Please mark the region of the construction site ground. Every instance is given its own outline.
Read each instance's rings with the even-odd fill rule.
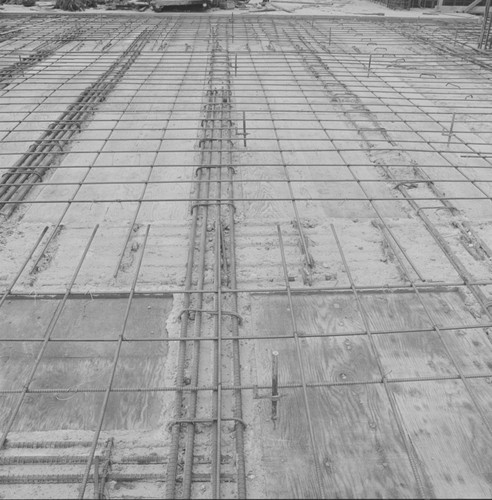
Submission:
[[[189,13],[65,13],[4,8],[0,25],[0,498],[490,498],[492,491],[492,115],[492,57],[476,47],[481,25],[476,17],[420,9],[394,12],[372,2],[334,1],[290,9],[296,12],[212,11]]]

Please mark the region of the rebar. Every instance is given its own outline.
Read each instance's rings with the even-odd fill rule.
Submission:
[[[82,123],[88,119],[96,110],[99,103],[103,102],[125,73],[139,54],[145,44],[146,33],[143,33],[98,80],[92,86],[85,89],[74,104],[70,105],[57,121],[50,124],[42,135],[16,163],[8,172],[2,175],[0,187],[0,211],[4,207],[5,202],[14,200],[18,201],[23,199],[30,189],[30,185],[22,185],[24,181],[34,180],[41,181],[51,163],[62,154],[67,153],[62,149],[66,139],[71,138],[81,130]],[[11,205],[6,212],[7,217],[14,211],[15,205]],[[21,186],[16,186],[12,190],[11,182],[20,182]],[[56,143],[62,151],[53,152]]]

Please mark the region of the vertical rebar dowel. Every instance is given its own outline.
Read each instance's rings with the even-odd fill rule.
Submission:
[[[331,45],[331,37],[332,31],[330,27],[329,31],[328,44],[329,45]]]
[[[243,139],[244,147],[248,146],[247,145],[246,138],[247,133],[246,132],[246,122],[245,111],[243,111]]]
[[[94,477],[93,481],[94,487],[94,491],[93,498],[97,500],[98,499],[100,498],[99,493],[99,458],[97,455],[94,459],[93,465],[94,469],[93,476]]]
[[[273,351],[272,354],[272,397],[275,399],[272,399],[272,419],[276,424],[277,416],[277,411],[278,401],[276,398],[278,395],[278,355],[279,355],[278,351]]]
[[[458,28],[456,28],[454,41],[454,45],[456,44],[458,33]]]
[[[370,76],[370,72],[372,59],[372,55],[369,55],[368,67],[367,76],[368,77]]]
[[[237,76],[238,62],[238,57],[236,52],[235,57],[235,76]]]
[[[455,113],[453,113],[452,117],[449,131],[448,136],[447,145],[449,146],[451,138],[452,134],[453,136],[453,131],[455,119]]]

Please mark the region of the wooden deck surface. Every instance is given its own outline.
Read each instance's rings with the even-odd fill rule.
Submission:
[[[393,398],[408,441],[415,451],[417,465],[425,494],[441,498],[475,497],[489,498],[492,493],[492,475],[490,471],[492,436],[482,418],[492,407],[492,388],[486,379],[471,379],[468,387],[459,377],[458,370],[467,375],[489,373],[492,349],[483,329],[441,331],[442,341],[435,330],[408,333],[373,334],[375,352],[367,335],[346,335],[350,332],[364,332],[362,320],[352,297],[348,295],[301,295],[293,296],[295,317],[298,321],[299,341],[306,383],[327,382],[355,382],[351,385],[307,388],[306,393],[314,438],[314,449],[310,440],[309,425],[302,387],[280,389],[279,418],[275,427],[271,420],[271,404],[267,399],[257,402],[261,425],[262,464],[264,468],[269,498],[413,498],[420,493],[389,397]],[[422,298],[432,316],[432,323],[414,294],[364,294],[361,299],[372,330],[430,329],[433,325],[476,324],[477,320],[467,310],[459,292],[451,291],[444,293],[423,293]],[[270,360],[273,349],[279,352],[280,384],[299,383],[302,377],[294,339],[256,340],[258,375],[258,385],[271,384]],[[292,335],[287,297],[279,295],[259,295],[252,298],[252,332],[260,337],[273,334]],[[432,378],[415,382],[400,381],[382,384],[377,355],[387,379]],[[306,338],[301,335],[315,333],[336,335]],[[443,376],[455,379],[436,380]],[[316,467],[321,480],[316,480]]]
[[[66,339],[67,342],[50,342],[34,375],[30,389],[60,389],[60,392],[27,394],[13,431],[43,431],[63,429],[92,430],[97,424],[105,392],[73,393],[76,389],[107,388],[118,337],[122,328],[127,299],[75,299],[68,301],[52,334],[51,339]],[[1,342],[1,338],[43,338],[50,318],[59,304],[58,300],[13,300],[3,306],[0,318],[1,332],[0,343],[4,354],[0,360],[0,389],[22,389],[41,346],[42,342]],[[140,342],[123,342],[113,384],[114,388],[132,388],[155,387],[161,385],[166,364],[167,344],[160,342]],[[141,392],[119,392],[111,395],[103,429],[151,429],[157,424],[162,408],[163,393]],[[171,299],[142,298],[133,301],[125,334],[125,338],[166,338],[165,322],[171,307]],[[3,395],[0,410],[0,425],[5,425],[19,394]],[[112,339],[114,342],[72,342],[76,339]],[[24,314],[14,314],[21,309]]]

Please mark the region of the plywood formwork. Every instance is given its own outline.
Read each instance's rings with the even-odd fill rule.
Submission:
[[[322,498],[327,497],[490,497],[490,473],[492,349],[489,339],[491,272],[491,65],[487,55],[474,49],[479,27],[448,24],[322,17],[186,16],[39,16],[26,19],[8,15],[0,21],[11,36],[1,41],[1,258],[0,339],[1,408],[0,494],[12,497],[204,497]],[[278,360],[278,395],[272,379],[272,359]]]

